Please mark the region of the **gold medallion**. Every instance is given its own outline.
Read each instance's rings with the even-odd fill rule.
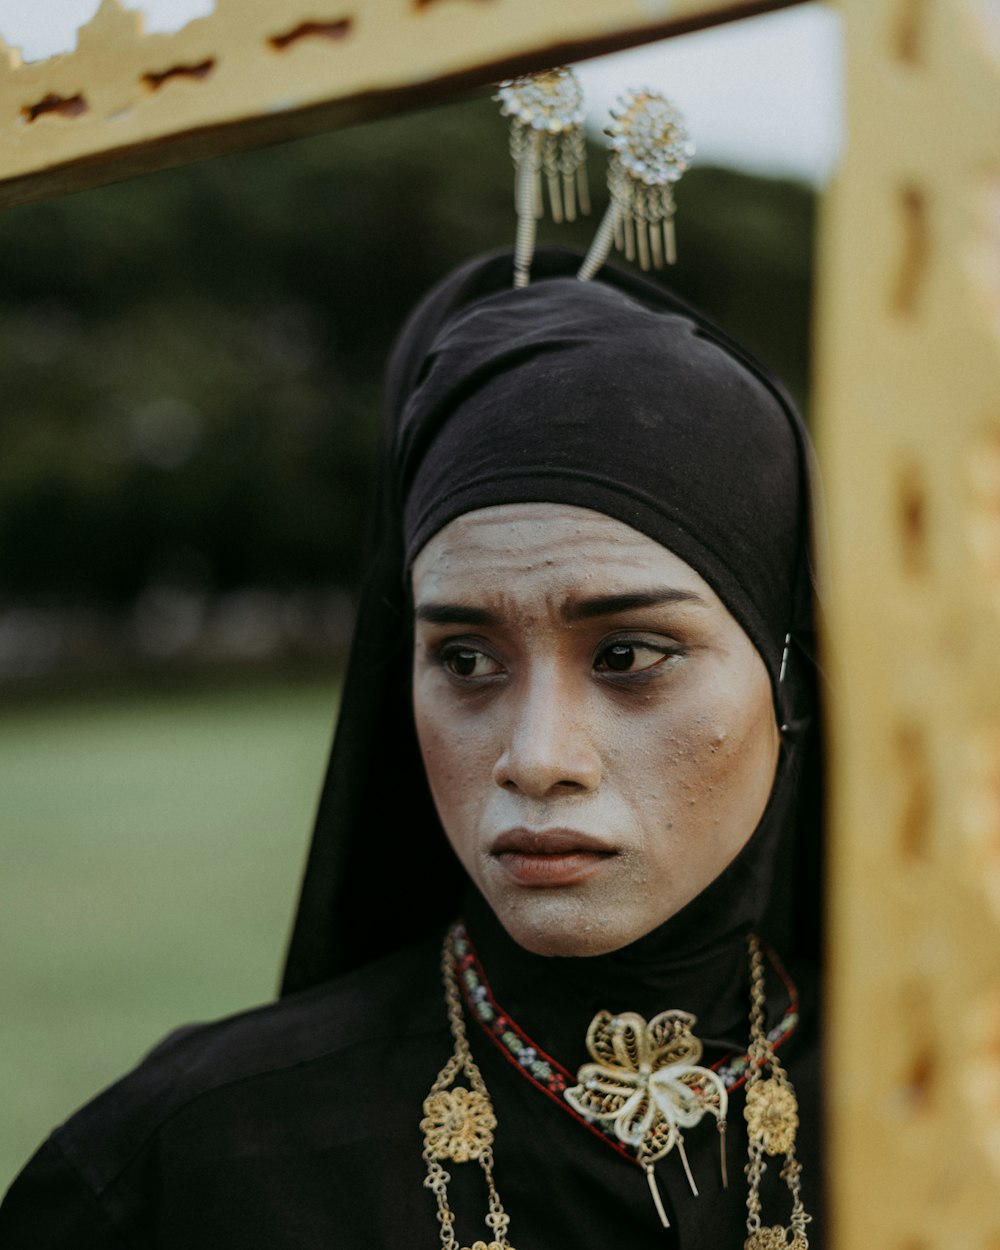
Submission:
[[[760,1080],[747,1090],[745,1116],[750,1137],[760,1142],[765,1152],[771,1156],[788,1153],[794,1145],[799,1122],[797,1101],[791,1086],[786,1082],[772,1077]]]
[[[496,1120],[489,1099],[480,1093],[459,1087],[432,1092],[423,1103],[425,1117],[420,1124],[427,1148],[435,1159],[462,1163],[478,1159],[492,1144]]]

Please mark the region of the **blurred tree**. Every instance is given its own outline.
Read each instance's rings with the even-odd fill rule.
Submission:
[[[480,99],[267,150],[241,154],[56,201],[12,210],[0,217],[0,385],[5,401],[0,431],[0,601],[124,605],[158,582],[189,585],[211,593],[245,585],[287,588],[353,584],[360,570],[359,517],[368,485],[384,358],[393,335],[414,300],[445,270],[481,249],[508,245],[513,238],[512,187],[504,124],[491,102]],[[668,279],[766,359],[803,398],[807,371],[813,196],[805,187],[718,170],[695,169],[678,190],[680,262]],[[584,222],[541,235],[586,248],[596,223]],[[596,148],[591,159],[592,195],[603,206],[604,155]]]

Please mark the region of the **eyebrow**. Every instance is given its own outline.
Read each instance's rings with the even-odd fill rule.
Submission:
[[[500,619],[496,614],[484,609],[457,604],[431,602],[416,606],[415,616],[417,620],[435,624],[462,624],[476,626],[493,626],[499,624]]]
[[[705,600],[695,592],[667,587],[642,591],[598,596],[568,603],[561,608],[561,615],[565,620],[575,622],[670,604],[691,603],[705,607]],[[467,605],[442,602],[429,602],[415,607],[415,619],[433,624],[459,624],[484,627],[500,625],[502,619],[491,610]]]
[[[585,620],[669,604],[692,603],[704,606],[706,601],[695,592],[666,587],[652,589],[642,592],[633,592],[600,596],[569,603],[563,607],[562,614],[565,619],[571,621]]]

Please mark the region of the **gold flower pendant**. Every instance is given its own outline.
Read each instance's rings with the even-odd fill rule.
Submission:
[[[794,1146],[799,1122],[797,1100],[791,1086],[783,1080],[770,1077],[758,1081],[747,1090],[745,1113],[750,1138],[760,1142],[765,1152],[771,1156],[788,1153]],[[768,1245],[762,1250],[770,1250]]]
[[[461,1087],[432,1092],[423,1103],[424,1117],[419,1124],[427,1147],[434,1159],[462,1163],[478,1159],[482,1153],[492,1145],[496,1119],[488,1098],[481,1094]]]

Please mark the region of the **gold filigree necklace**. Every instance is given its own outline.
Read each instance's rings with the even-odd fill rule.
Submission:
[[[808,1250],[806,1227],[810,1220],[801,1199],[801,1166],[794,1152],[799,1112],[791,1083],[774,1050],[795,1024],[789,1014],[769,1036],[765,1030],[764,966],[760,940],[750,934],[750,1039],[745,1077],[736,1078],[735,1065],[727,1070],[730,1083],[716,1070],[697,1065],[703,1049],[694,1032],[695,1017],[683,1011],[665,1011],[648,1022],[636,1013],[598,1012],[588,1029],[587,1046],[593,1062],[582,1066],[571,1088],[555,1062],[541,1056],[520,1030],[504,1017],[491,1022],[504,1033],[529,1078],[554,1098],[562,1097],[571,1112],[643,1167],[661,1224],[670,1225],[655,1179],[654,1163],[676,1148],[693,1193],[698,1193],[683,1145],[683,1131],[710,1114],[721,1133],[723,1185],[727,1185],[724,1143],[729,1089],[745,1080],[748,1137],[746,1250]],[[445,937],[441,968],[454,1051],[425,1099],[421,1129],[424,1135],[425,1184],[435,1195],[442,1250],[514,1250],[508,1239],[509,1222],[493,1178],[493,1133],[497,1123],[489,1093],[469,1048],[456,969],[456,954],[464,954],[462,975],[477,1002],[481,1023],[496,1013],[487,987],[475,976],[478,963],[460,922]],[[477,1161],[483,1171],[488,1195],[487,1239],[464,1249],[456,1238],[447,1187],[450,1177],[443,1164]],[[788,1225],[763,1225],[759,1190],[768,1157],[785,1156],[780,1172],[793,1202]],[[468,1085],[455,1084],[463,1076]]]
[[[424,1135],[423,1157],[428,1170],[424,1183],[435,1195],[442,1250],[461,1250],[454,1232],[454,1215],[448,1201],[447,1186],[451,1177],[442,1164],[446,1161],[461,1163],[476,1160],[484,1173],[488,1194],[488,1212],[485,1219],[490,1242],[474,1242],[470,1250],[513,1250],[507,1238],[509,1223],[494,1182],[492,1143],[496,1120],[487,1088],[469,1049],[448,934],[445,939],[441,964],[448,1018],[454,1044],[453,1054],[435,1080],[423,1105],[424,1115],[420,1127]],[[460,1074],[467,1079],[469,1088],[454,1085]]]

